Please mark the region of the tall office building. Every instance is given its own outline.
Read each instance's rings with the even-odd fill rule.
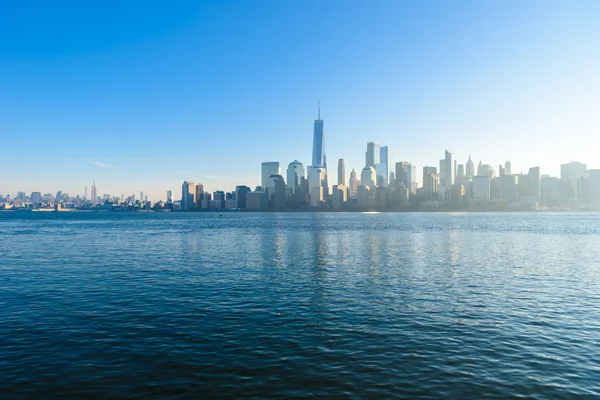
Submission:
[[[320,104],[319,102],[318,113],[318,118],[314,121],[313,141],[312,168],[319,168],[323,169],[318,174],[321,178],[322,196],[323,198],[327,197],[329,189],[327,171],[327,165],[325,148],[324,137],[324,122],[320,116]],[[309,180],[309,189],[311,188],[310,179]],[[315,178],[313,175],[313,181]],[[311,203],[312,205],[312,198]]]
[[[437,197],[438,187],[437,168],[433,167],[425,166],[423,169],[423,189],[425,196],[425,200],[433,200]]]
[[[287,189],[286,193],[289,195],[295,195],[298,187],[301,181],[305,176],[305,171],[302,163],[297,160],[293,160],[288,166],[287,171]]]
[[[280,167],[279,162],[263,162],[261,166],[261,185],[264,192],[270,185],[273,190],[273,180],[270,179],[270,176],[274,174],[279,175],[280,173]]]
[[[356,197],[359,185],[359,182],[357,178],[357,175],[354,169],[353,169],[350,174],[349,185],[349,196],[352,197]]]
[[[372,191],[376,186],[377,178],[375,168],[374,168],[370,166],[365,166],[367,167],[364,167],[361,173],[361,185],[364,185],[368,186]]]
[[[474,164],[472,160],[470,155],[469,154],[469,158],[466,164],[466,177],[469,178],[473,178],[475,174]]]
[[[395,176],[396,178],[396,183],[400,185],[404,185],[405,187],[410,188],[411,181],[409,179],[409,169],[411,169],[412,165],[410,162],[403,161],[405,162],[397,162],[395,170],[396,170]]]
[[[455,172],[454,153],[450,151],[446,150],[445,152],[444,165],[444,171],[439,173],[442,174],[443,183],[447,190],[451,190],[449,189],[454,185],[455,179]]]
[[[390,162],[391,162],[390,158],[389,147],[387,146],[381,146],[380,149],[380,159],[379,163],[375,166],[378,178],[379,181],[379,176],[383,177],[383,180],[386,187],[389,182],[389,178]]]
[[[173,199],[172,190],[168,190],[167,193],[167,203],[172,203],[173,201]]]
[[[94,180],[94,182],[91,189],[91,195],[92,203],[93,205],[97,205],[97,188]]]
[[[457,171],[457,177],[456,175],[457,180],[462,180],[465,176],[465,169],[463,164],[458,164]]]
[[[580,198],[582,193],[582,187],[581,183],[585,175],[587,169],[587,165],[579,162],[571,162],[567,164],[561,164],[561,180],[566,183],[570,193],[567,194],[566,197],[571,198]]]
[[[505,163],[505,174],[507,175],[511,175],[512,173],[512,166],[510,160],[507,160]]]
[[[340,158],[338,162],[338,185],[345,185],[345,163],[343,158]]]
[[[308,168],[308,179],[309,201],[311,206],[316,207],[320,206],[324,199],[323,181],[325,180],[325,169],[319,166],[312,166]]]
[[[380,144],[376,142],[368,142],[367,144],[366,161],[366,166],[375,168],[376,164],[380,163]]]
[[[535,200],[535,201],[539,201],[540,197],[540,185],[541,181],[540,168],[538,167],[533,167],[529,169],[528,178],[529,193],[529,197]]]
[[[84,188],[84,200],[87,200],[88,192],[88,188],[86,185]]]
[[[314,121],[313,142],[312,166],[327,169],[325,148],[324,139],[324,121],[320,117],[320,105],[319,103],[318,114],[318,118]]]
[[[202,183],[198,183],[196,186],[195,191],[195,195],[194,202],[197,204],[195,205],[200,205],[201,198],[203,193],[204,193],[204,187]]]
[[[189,210],[193,208],[195,204],[194,200],[195,196],[195,187],[194,182],[188,181],[184,181],[182,185],[181,210]]]

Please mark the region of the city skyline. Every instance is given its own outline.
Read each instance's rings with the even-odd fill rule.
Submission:
[[[470,155],[496,168],[510,158],[514,172],[525,172],[537,165],[544,174],[560,175],[560,164],[576,159],[598,169],[594,145],[600,124],[595,107],[600,101],[599,2],[581,1],[576,6],[534,0],[529,2],[431,4],[400,2],[266,2],[229,7],[219,2],[183,2],[175,6],[144,7],[142,3],[85,5],[76,3],[64,9],[40,4],[34,8],[18,3],[0,9],[0,34],[13,39],[0,43],[0,73],[10,78],[1,83],[0,132],[0,156],[10,172],[0,180],[0,194],[49,190],[81,194],[95,179],[100,193],[143,193],[153,200],[164,199],[166,187],[176,191],[183,180],[203,181],[207,189],[231,188],[241,183],[251,186],[260,185],[259,164],[264,161],[277,160],[284,166],[296,159],[309,167],[313,144],[310,138],[317,101],[322,101],[328,159],[332,162],[344,157],[346,170],[362,171],[365,142],[376,141],[388,146],[395,160],[406,160],[416,165],[419,183],[422,165],[437,165],[442,150],[453,149],[456,160],[464,164]],[[328,184],[335,182],[331,164]]]

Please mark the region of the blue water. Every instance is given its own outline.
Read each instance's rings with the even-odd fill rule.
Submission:
[[[0,213],[0,398],[100,397],[263,398],[527,398],[568,399],[600,397],[600,214],[248,214],[244,213],[204,214]]]

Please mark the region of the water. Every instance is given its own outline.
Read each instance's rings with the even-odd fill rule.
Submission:
[[[0,396],[44,398],[61,397],[176,397],[419,398],[590,398],[600,396],[600,214],[222,214],[184,214],[0,213]]]

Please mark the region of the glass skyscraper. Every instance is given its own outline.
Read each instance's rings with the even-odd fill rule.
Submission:
[[[323,132],[324,123],[320,116],[320,109],[319,107],[318,119],[314,123],[313,143],[312,166],[327,169],[325,149],[324,140],[324,130]]]

